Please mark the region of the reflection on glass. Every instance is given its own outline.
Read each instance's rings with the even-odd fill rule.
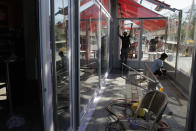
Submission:
[[[109,0],[101,0],[101,2],[106,10],[109,10]]]
[[[161,27],[157,26],[157,21],[153,20],[143,20],[143,27],[142,44],[142,61],[153,61],[158,58],[159,58],[162,53],[164,52],[165,48],[165,32],[166,22],[165,20],[159,20],[158,22],[160,21],[160,26]]]
[[[86,4],[91,1],[93,0],[80,0],[80,6],[82,6]]]
[[[99,9],[96,5],[92,5],[92,6],[81,12],[80,17],[81,21],[80,19],[80,103],[81,111],[83,110],[88,103],[90,99],[94,93],[95,90],[98,86],[99,78],[98,71],[99,73],[98,66],[98,44],[99,32],[98,28],[99,16]]]
[[[108,35],[109,31],[108,25],[109,23],[109,19],[103,14],[105,13],[102,13],[101,18],[101,73],[102,77],[108,70],[109,60],[109,33]]]
[[[195,23],[194,21],[196,16],[194,15],[192,15],[192,17],[189,22],[187,20],[189,17],[189,15],[183,17],[187,18],[182,20],[181,29],[181,40],[179,48],[178,61],[178,70],[189,76],[191,75],[192,69],[192,58],[194,51],[194,37],[195,27]]]
[[[68,69],[69,71],[68,62],[68,45],[67,40],[68,20],[68,0],[54,0],[55,4],[55,42],[56,50],[55,48],[56,56],[56,66],[57,86],[56,91],[57,99],[57,103],[56,107],[57,111],[57,129],[60,130],[66,130],[69,128],[70,122],[69,101],[69,78]]]
[[[175,17],[172,16],[176,14],[172,14],[171,17],[168,18],[168,34],[167,43],[165,45],[165,50],[168,55],[168,59],[167,57],[166,61],[170,66],[175,67],[176,61],[176,51],[177,39],[178,23],[178,18],[177,16]]]
[[[120,24],[119,28],[120,26],[119,31],[119,35],[122,36],[123,36],[124,32],[128,33],[127,34],[127,36],[131,36],[129,37],[129,41],[130,45],[129,43],[128,54],[128,59],[138,59],[138,55],[139,45],[138,47],[140,40],[140,32],[139,27],[140,23],[136,23],[139,21],[135,20],[133,21],[127,20],[125,21],[120,21],[119,26]],[[122,49],[122,42],[123,42],[121,38],[120,40],[121,46]],[[121,55],[123,53],[121,49]]]

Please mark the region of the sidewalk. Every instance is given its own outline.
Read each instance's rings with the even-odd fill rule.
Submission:
[[[142,88],[137,87],[131,84],[130,80],[127,80],[123,78],[125,77],[121,77],[121,73],[120,71],[116,71],[112,73],[111,73],[107,81],[106,89],[104,91],[101,98],[96,107],[95,111],[92,116],[90,120],[86,129],[86,131],[103,131],[105,130],[105,126],[107,122],[107,118],[110,114],[107,112],[105,108],[108,104],[117,99],[125,99],[130,98],[135,99],[142,98],[142,97],[145,92]],[[172,84],[167,80],[161,80],[161,82],[164,87],[165,91],[168,95],[169,99],[169,102],[166,110],[163,116],[163,120],[167,122],[170,126],[170,129],[164,130],[167,131],[183,131],[185,126],[186,120],[187,100],[175,89],[177,88],[172,88]]]

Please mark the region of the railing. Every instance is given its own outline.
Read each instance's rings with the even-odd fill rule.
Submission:
[[[146,87],[141,84],[141,83],[145,81],[147,82],[147,90],[161,90],[159,89],[163,90],[163,87],[156,76],[153,74],[150,68],[146,62],[145,65],[144,71],[143,73],[138,71],[132,67],[131,67],[124,63],[122,63],[122,76],[124,73],[125,68],[127,72],[128,71],[129,72],[130,71],[134,72],[134,74],[139,76],[139,81],[138,79],[136,83],[137,85],[138,86],[142,88]]]
[[[149,77],[153,79],[155,82],[156,80],[157,86],[159,89],[159,90],[163,90],[164,89],[162,85],[158,79],[151,70],[148,64],[146,63],[144,63],[144,68],[145,66],[144,70],[144,74]]]

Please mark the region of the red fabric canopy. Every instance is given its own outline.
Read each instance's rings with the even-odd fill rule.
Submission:
[[[100,10],[97,5],[93,4],[95,5],[93,5],[84,11],[80,13],[80,18],[81,20],[80,25],[80,29],[82,30],[86,30],[86,22],[84,21],[88,21],[89,29],[87,29],[93,32],[97,31],[97,27],[99,20],[99,12]],[[101,16],[102,22],[102,26],[106,25],[107,23],[108,22],[104,20],[107,20],[107,17],[106,16],[102,14]]]
[[[139,18],[156,17],[162,17],[162,16],[142,6],[133,0],[118,0],[119,7],[118,10],[118,18]],[[165,28],[166,24],[166,20],[162,19],[152,19],[150,20],[145,20],[143,21],[143,25],[144,29],[149,30],[147,31],[152,31],[159,30]],[[132,22],[133,22],[138,25],[140,25],[140,21],[133,20]]]
[[[162,16],[144,7],[139,4],[134,0],[118,0],[119,7],[118,10],[118,18],[139,18],[156,17],[162,17]],[[99,11],[100,9],[96,6],[98,5],[93,5],[82,12],[81,12],[80,16],[81,20],[90,20],[91,22],[91,27],[95,29],[92,30],[96,30],[98,22]],[[164,29],[166,25],[166,20],[164,19],[153,19],[149,20],[143,20],[143,28],[149,31],[154,31]],[[81,5],[83,5],[89,2],[91,0],[83,0],[81,3]],[[135,24],[140,25],[140,21],[138,20],[132,20]],[[81,28],[85,30],[85,26],[83,22],[81,22]],[[109,2],[107,1],[109,0],[104,0],[105,3]],[[104,19],[104,16],[102,16],[102,19]],[[107,19],[106,16],[105,18]]]

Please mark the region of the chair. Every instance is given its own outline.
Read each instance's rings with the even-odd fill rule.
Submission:
[[[152,124],[151,129],[154,128],[157,123],[161,120],[163,112],[164,112],[167,106],[168,101],[168,97],[167,96],[164,92],[159,92],[161,91],[153,90],[155,91],[151,91],[146,94],[141,101],[141,102],[136,110],[136,112],[134,114],[134,118],[135,120],[138,119],[138,111],[142,108],[146,109],[147,111],[145,117],[146,115],[145,122],[150,123]]]

